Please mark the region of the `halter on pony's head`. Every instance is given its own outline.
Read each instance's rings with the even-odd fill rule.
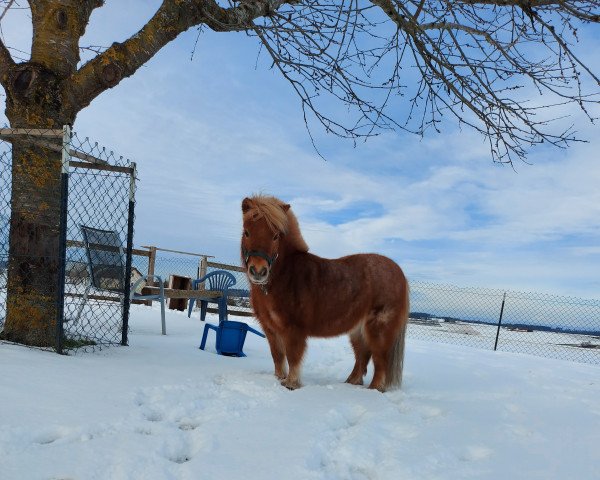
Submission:
[[[249,216],[253,221],[264,218],[269,228],[275,233],[283,234],[287,233],[287,215],[290,205],[283,202],[273,197],[260,195],[249,198],[245,198],[241,205],[245,220]],[[278,256],[277,252],[272,255],[260,250],[249,250],[242,246],[242,253],[245,266],[247,266],[249,258],[253,256],[263,258],[267,263],[270,269]]]
[[[247,250],[242,246],[242,252],[245,266],[247,266],[249,258],[252,256],[260,257],[266,260],[268,264],[269,268],[270,268],[277,258],[279,253],[275,253],[274,255],[270,256],[266,253],[262,251],[256,250]]]

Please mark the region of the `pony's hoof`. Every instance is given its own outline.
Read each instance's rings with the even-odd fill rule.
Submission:
[[[294,390],[299,388],[302,386],[300,382],[296,380],[297,381],[293,381],[287,378],[286,378],[281,381],[281,385],[285,387],[290,390]]]
[[[372,390],[377,390],[382,393],[385,393],[386,391],[386,390],[385,386],[381,385],[375,385],[371,384],[368,388]]]
[[[349,377],[345,382],[346,383],[359,386],[363,385],[364,383],[362,378],[358,379],[354,379]]]
[[[275,372],[275,375],[277,379],[281,380],[285,380],[286,376],[287,378],[287,373]]]

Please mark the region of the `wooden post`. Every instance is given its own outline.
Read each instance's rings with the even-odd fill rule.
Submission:
[[[207,256],[202,256],[200,260],[199,267],[198,278],[202,278],[203,277],[207,274],[208,260]],[[205,290],[204,282],[201,283],[203,284],[198,285],[198,290]]]
[[[155,269],[156,253],[157,248],[153,246],[151,246],[146,248],[150,249],[149,250],[148,265],[148,270],[147,272],[148,276],[152,275],[155,273]],[[152,306],[152,300],[147,300],[145,305]],[[154,286],[154,278],[152,278],[152,286]]]

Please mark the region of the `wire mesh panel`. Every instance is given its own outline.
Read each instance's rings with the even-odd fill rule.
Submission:
[[[12,187],[12,178],[11,167],[12,165],[10,144],[5,141],[0,141],[0,330],[2,330],[6,316],[7,284],[9,241],[10,215],[10,203]]]
[[[217,270],[225,270],[232,274],[236,279],[236,283],[231,289],[228,299],[229,311],[236,315],[249,316],[253,315],[249,297],[250,285],[247,277],[243,268],[239,266],[225,263],[215,262],[208,262],[207,273]]]
[[[149,263],[149,259],[148,255],[141,255],[134,252],[132,256],[132,278],[138,278],[142,275],[146,274],[148,271]]]
[[[130,271],[130,254],[133,231],[134,169],[129,162],[70,132],[69,127],[59,130],[38,130],[0,129],[0,244],[0,329],[4,339],[39,347],[50,347],[59,352],[79,348],[126,342],[128,303],[123,300],[128,296],[129,281],[122,281],[123,291],[102,292],[91,286],[88,264],[81,232],[82,225],[114,231],[121,240],[124,259],[123,278],[127,279]]]
[[[548,357],[596,363],[600,363],[600,301],[589,300],[535,293],[509,292],[506,295],[504,310],[497,348],[500,350],[533,354]]]
[[[600,301],[550,295],[478,288],[467,288],[416,281],[411,281],[411,312],[408,333],[410,337],[487,349],[494,349],[590,363],[600,363]]]
[[[408,328],[409,336],[429,340],[439,341],[487,349],[494,348],[498,320],[500,315],[503,292],[498,290],[456,287],[451,285],[434,284],[420,281],[410,281],[411,318]]]
[[[71,148],[91,161],[80,161],[79,157],[71,160],[69,174],[69,197],[67,221],[67,237],[64,318],[64,335],[67,345],[93,347],[126,343],[126,327],[123,323],[128,309],[125,290],[130,284],[130,279],[126,278],[128,232],[130,217],[133,213],[130,203],[133,169],[129,160],[119,157],[85,138],[81,139],[74,133],[71,140]],[[99,256],[105,260],[110,259],[117,261],[111,261],[115,285],[110,284],[109,280],[94,283],[90,261]],[[85,227],[107,232],[111,242],[104,242],[115,248],[96,251],[86,247],[83,231]],[[102,246],[101,237],[94,244]]]
[[[156,256],[154,272],[167,282],[170,276],[174,275],[196,279],[199,273],[201,258],[203,257],[183,254],[179,255],[167,252],[164,253],[159,251]]]

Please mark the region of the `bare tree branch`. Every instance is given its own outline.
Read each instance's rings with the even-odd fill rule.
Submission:
[[[13,5],[15,1],[16,0],[9,0],[8,2],[1,13],[0,14],[0,22],[2,21],[8,11]]]
[[[2,41],[0,41],[0,83],[5,86],[7,79],[8,72],[14,67],[15,63],[10,54],[8,50]]]
[[[9,51],[2,41],[0,39],[0,83],[4,86],[7,79],[7,75],[11,68],[13,67],[15,63]],[[1,23],[7,13],[11,8],[15,2],[15,0],[9,0],[0,14],[0,21]]]
[[[559,146],[565,146],[576,139],[569,130],[551,134],[548,128],[552,119],[546,118],[535,119],[540,109],[526,100],[521,100],[515,94],[522,86],[515,82],[517,78],[528,78],[540,93],[548,91],[566,103],[577,103],[591,120],[585,104],[598,103],[598,88],[594,95],[584,93],[581,72],[596,86],[600,85],[599,77],[577,57],[565,38],[565,30],[575,35],[577,30],[570,22],[575,19],[585,22],[600,22],[597,2],[553,0],[526,1],[460,0],[456,2],[439,2],[436,9],[433,2],[418,2],[413,13],[408,7],[416,2],[402,2],[394,0],[372,0],[398,27],[416,55],[413,59],[421,74],[419,93],[413,99],[413,107],[420,99],[430,111],[430,119],[422,122],[421,127],[434,126],[441,115],[451,113],[462,123],[466,123],[488,137],[494,160],[511,162],[513,154],[524,159],[526,146],[546,142]],[[525,53],[527,44],[535,43],[549,52],[549,56],[536,58],[531,52]],[[559,35],[551,21],[562,21],[563,30]],[[478,10],[483,5],[492,5],[503,10]],[[477,122],[470,121],[463,108],[470,110]],[[416,20],[420,16],[424,19],[420,22]],[[545,13],[548,19],[541,17]]]
[[[81,108],[87,106],[94,98],[107,89],[116,86],[122,79],[132,75],[164,46],[192,26],[203,24],[216,31],[241,31],[251,29],[253,20],[259,17],[270,15],[286,3],[294,3],[296,0],[258,0],[251,2],[244,2],[235,7],[223,8],[214,0],[164,0],[155,14],[141,30],[123,43],[115,43],[109,48],[81,67],[71,78],[68,84],[68,97]]]

